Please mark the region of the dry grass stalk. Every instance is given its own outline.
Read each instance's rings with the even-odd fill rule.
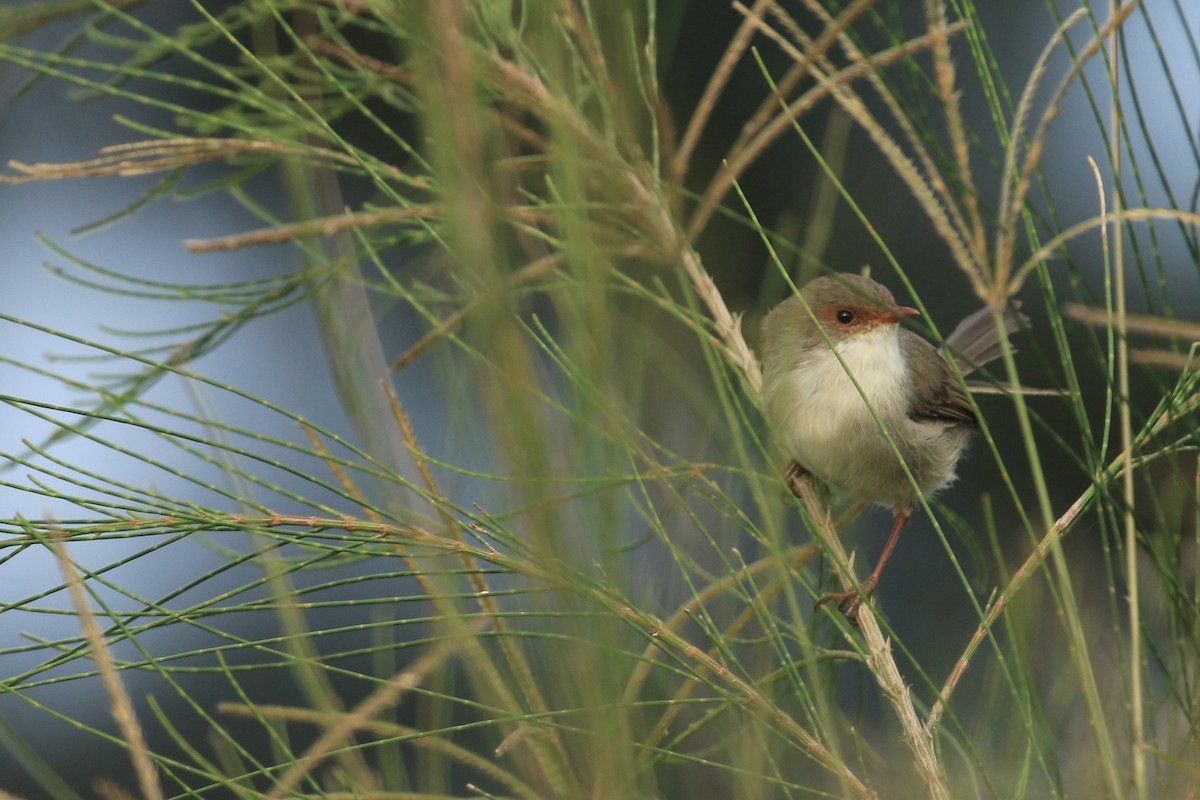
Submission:
[[[1019,218],[1010,209],[1020,209],[1023,199],[1014,204],[1013,192],[1018,188],[1017,161],[1021,151],[1037,91],[1042,84],[1048,61],[1068,32],[1075,24],[1086,16],[1086,9],[1081,8],[1069,16],[1055,31],[1035,61],[1021,94],[1013,118],[1008,144],[1005,150],[1000,197],[998,207],[1003,210],[997,223],[996,247],[1009,236]],[[998,250],[994,255],[998,262],[1002,255]]]
[[[869,56],[859,55],[851,65],[838,69],[824,59],[809,58],[813,43],[800,32],[801,41],[809,43],[805,51],[799,50],[763,21],[751,19],[755,26],[796,60],[807,65],[805,74],[812,74],[819,84],[789,103],[780,99],[788,96],[787,82],[793,75],[792,70],[778,85],[778,91],[763,103],[771,112],[761,124],[754,119],[744,127],[743,133],[727,155],[725,167],[712,178],[686,226],[689,241],[696,240],[724,197],[738,179],[780,135],[794,127],[797,119],[840,87],[862,78],[877,80],[876,71],[929,46],[932,40],[926,34]],[[949,27],[951,32],[961,31],[966,25],[958,23]],[[743,4],[735,2],[734,7],[742,13],[749,11]],[[781,101],[787,106],[780,112]]]
[[[902,136],[919,168],[921,177],[927,182],[938,202],[935,206],[924,208],[927,214],[946,214],[951,226],[962,240],[972,242],[971,228],[959,210],[954,194],[944,179],[923,138],[913,126],[906,111],[886,84],[878,68],[887,65],[878,56],[863,53],[849,35],[841,35],[839,42],[846,56],[854,62],[874,66],[864,76],[874,91],[876,97],[884,106]],[[940,40],[948,46],[949,37],[958,35],[967,29],[967,21],[960,20],[910,40],[921,44],[921,48],[912,48],[909,52],[935,47]],[[817,0],[805,0],[807,9],[819,18],[828,19],[828,13]],[[789,26],[794,39],[802,42],[803,32],[793,21]],[[971,276],[972,262],[959,264]]]
[[[1079,53],[1050,101],[1029,141],[1028,152],[1019,172],[1015,178],[1008,206],[999,208],[1000,220],[996,239],[991,290],[983,299],[992,307],[999,307],[1019,289],[1025,275],[1053,251],[1044,247],[1038,252],[1046,254],[1040,258],[1027,260],[1022,267],[1015,269],[1013,264],[1018,228],[1016,221],[1022,214],[1033,177],[1040,163],[1051,123],[1057,118],[1069,90],[1087,62],[1099,52],[1105,40],[1120,28],[1139,3],[1134,0],[1114,10],[1109,19]],[[1012,147],[1024,131],[1014,131]],[[1064,241],[1068,238],[1065,232],[1054,239]]]
[[[390,63],[358,53],[332,41],[321,37],[312,37],[306,41],[314,52],[320,53],[337,59],[349,65],[366,70],[393,83],[407,86],[413,84],[413,76],[411,72],[397,67]]]
[[[826,27],[816,39],[809,37],[793,24],[791,28],[796,34],[793,39],[804,48],[803,57],[794,59],[796,63],[777,82],[777,94],[787,98],[812,70],[819,67],[831,75],[840,71],[826,58],[826,53],[850,25],[862,15],[873,4],[873,0],[858,0],[849,6],[836,18],[827,15],[821,19]],[[728,153],[725,160],[732,161],[753,141],[760,138],[767,128],[779,115],[777,97],[769,95],[762,102],[754,114],[748,119]],[[749,24],[762,32],[769,28],[759,15],[754,14],[741,3],[735,0],[732,7],[745,17],[743,24]],[[770,13],[785,24],[791,23],[791,19],[778,4],[772,4],[769,9]]]
[[[974,266],[974,257],[966,243],[970,234],[952,202],[944,203],[940,200],[934,183],[926,175],[938,175],[937,170],[932,168],[932,159],[924,158],[930,166],[924,171],[916,166],[878,120],[865,103],[845,81],[833,83],[825,72],[814,69],[812,73],[839,104],[866,132],[917,200],[930,219],[939,235],[947,244],[956,260],[975,284],[978,280],[977,275],[983,271]],[[803,59],[803,54],[772,29],[764,27],[764,32],[778,43],[794,59]],[[927,35],[920,40],[922,45],[932,44],[932,39]],[[917,145],[917,152],[924,153],[923,145]],[[787,119],[789,124],[796,124],[790,114]],[[873,75],[873,71],[869,70],[864,74]],[[906,44],[904,52],[910,51]]]
[[[439,218],[444,212],[439,206],[417,206],[419,207],[342,214],[291,224],[281,225],[226,237],[204,240],[185,240],[186,250],[197,254],[232,251],[248,247],[283,244],[311,236],[329,237],[355,229]]]
[[[913,752],[915,763],[929,797],[939,800],[949,800],[950,794],[938,760],[933,738],[934,727],[922,722],[917,713],[909,690],[898,668],[888,640],[883,635],[869,602],[859,607],[858,623],[867,647],[867,667],[891,705],[904,732],[904,741]],[[849,572],[850,560],[840,540],[828,507],[814,490],[809,475],[790,475],[790,486],[805,505],[814,524],[813,534],[821,540],[823,549],[832,554],[832,560],[847,586],[856,586],[857,582]]]
[[[475,560],[463,551],[459,556],[485,620],[498,632],[502,652],[529,708],[537,715],[547,714],[549,708],[517,637],[506,635],[509,631],[502,612],[483,574],[477,570]],[[430,501],[437,511],[447,539],[463,542],[462,531],[446,510],[448,504],[429,467],[429,461],[419,443],[409,417],[391,385],[384,385],[394,419],[423,482]],[[565,765],[571,763],[557,731],[546,729],[546,736],[531,740],[532,750],[545,778],[558,787],[570,786],[574,778],[566,773]],[[474,637],[469,637],[471,642],[470,652],[472,666],[484,658],[490,666],[493,662]],[[461,634],[464,626],[458,619],[447,617],[453,629]],[[554,752],[549,754],[544,748],[548,741]]]
[[[776,0],[756,0],[753,9],[749,11],[730,42],[710,78],[682,137],[671,166],[673,180],[677,183],[683,183],[694,150],[718,100],[734,69],[744,53],[755,30],[750,21],[760,19],[768,6]]]
[[[360,162],[349,154],[309,145],[283,144],[275,141],[219,138],[180,138],[165,140],[150,140],[112,145],[100,149],[101,157],[80,162],[28,164],[11,159],[6,164],[20,175],[0,175],[0,183],[12,184],[91,177],[116,176],[131,177],[184,168],[214,161],[226,161],[249,155],[259,155],[280,158],[294,157],[360,167]],[[398,168],[380,167],[391,178],[404,181],[415,189],[427,188],[424,181],[408,179]]]
[[[1136,208],[1112,212],[1076,223],[1050,239],[1013,271],[1007,290],[1007,295],[1014,295],[1019,291],[1024,281],[1041,264],[1053,256],[1068,242],[1082,234],[1112,223],[1131,222],[1158,219],[1170,220],[1200,226],[1200,214],[1175,209],[1159,208]]]
[[[963,188],[961,196],[969,226],[968,240],[976,265],[987,264],[987,235],[979,210],[970,161],[970,150],[960,106],[960,93],[957,88],[956,72],[950,53],[950,27],[947,22],[945,0],[926,0],[925,7],[928,30],[933,43],[935,83],[945,116],[947,135],[950,141],[958,175],[958,182]]]
[[[313,428],[308,424],[301,422],[300,427],[315,453],[333,476],[337,483],[349,497],[354,499],[358,504],[359,509],[363,516],[373,522],[381,522],[382,518],[369,503],[359,487],[351,478],[342,465],[332,458],[324,442]]]
[[[1200,370],[1200,357],[1195,352],[1187,354],[1151,349],[1134,350],[1131,354],[1131,361],[1150,366],[1158,366],[1183,371],[1193,371]]]
[[[266,797],[278,799],[288,795],[339,747],[346,743],[359,731],[367,727],[380,713],[397,705],[413,689],[419,686],[436,670],[444,667],[445,663],[461,649],[461,636],[470,636],[486,625],[486,620],[479,620],[474,627],[476,631],[441,637],[427,652],[374,691],[349,712],[333,718],[331,723],[325,730],[278,780]],[[329,715],[322,715],[322,720],[329,719]]]
[[[127,747],[142,796],[146,800],[161,800],[162,794],[160,779],[135,712],[132,701],[118,675],[115,662],[90,606],[82,581],[69,555],[66,544],[67,536],[55,526],[51,530],[51,548],[56,557],[69,595],[111,705],[110,712]]]
[[[1200,341],[1200,323],[1140,314],[1125,314],[1125,327],[1129,332],[1153,335],[1195,342]],[[1062,309],[1065,315],[1078,321],[1097,326],[1106,327],[1116,324],[1114,316],[1106,309],[1094,308],[1074,303],[1066,303]]]
[[[509,787],[514,796],[528,800],[537,800],[543,796],[519,780],[509,771],[499,768],[494,759],[482,757],[440,736],[418,735],[417,729],[398,723],[369,719],[360,721],[359,731],[368,731],[380,737],[406,738],[406,744],[414,748],[437,752],[450,757],[462,764]],[[265,705],[248,706],[230,702],[222,702],[217,704],[217,711],[222,714],[256,720],[275,720],[291,723],[306,724],[329,728],[339,723],[345,716],[306,708]],[[359,800],[372,795],[361,793],[322,791],[322,798],[342,797],[346,800]],[[433,670],[425,670],[427,676]]]

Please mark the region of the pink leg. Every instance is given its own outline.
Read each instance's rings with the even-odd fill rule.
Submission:
[[[903,512],[897,511],[892,529],[883,551],[872,573],[860,586],[861,591],[853,589],[839,593],[829,593],[818,599],[815,609],[828,602],[837,601],[839,609],[851,623],[857,626],[857,617],[864,597],[869,597],[878,585],[882,572],[898,541],[902,529],[911,517],[911,512]]]

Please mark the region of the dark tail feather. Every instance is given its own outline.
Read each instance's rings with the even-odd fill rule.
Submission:
[[[946,339],[945,343],[961,371],[966,374],[1000,357],[1002,353],[999,334],[988,309],[983,308],[963,319],[951,334]],[[1020,305],[1018,301],[1014,301],[1011,308],[1005,310],[1002,317],[1006,332],[1010,334],[1029,327],[1029,318],[1019,311]]]

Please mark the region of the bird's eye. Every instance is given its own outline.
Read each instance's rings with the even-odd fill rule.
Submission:
[[[854,313],[847,309],[842,309],[836,312],[836,320],[842,324],[850,324],[854,319]]]

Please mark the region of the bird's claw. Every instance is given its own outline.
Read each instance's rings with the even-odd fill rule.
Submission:
[[[786,467],[784,475],[784,482],[794,496],[801,499],[801,493],[799,481],[809,474],[797,461],[791,460]]]
[[[813,610],[819,610],[824,604],[836,601],[838,609],[854,627],[859,627],[858,614],[866,597],[870,597],[875,588],[876,581],[872,579],[862,582],[860,589],[851,589],[844,592],[828,593],[819,598]]]

